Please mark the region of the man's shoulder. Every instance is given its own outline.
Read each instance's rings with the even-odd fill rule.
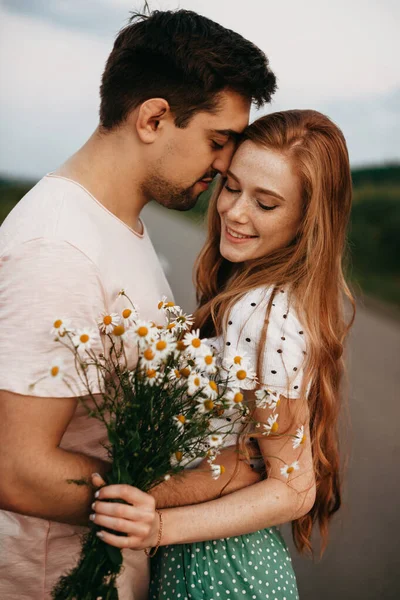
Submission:
[[[0,257],[16,248],[36,240],[43,239],[48,243],[58,245],[65,242],[74,246],[93,260],[96,256],[96,248],[102,246],[101,233],[95,220],[88,209],[88,204],[84,191],[70,182],[61,178],[46,176],[39,181],[18,203],[6,218],[0,229]]]

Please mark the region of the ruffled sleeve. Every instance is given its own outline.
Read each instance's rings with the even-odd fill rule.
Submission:
[[[273,300],[269,317],[266,339],[260,364],[261,368],[258,374],[259,383],[274,392],[292,399],[299,398],[301,389],[304,371],[304,366],[307,349],[307,338],[306,333],[296,314],[287,289],[283,288],[278,290]],[[226,358],[237,354],[248,358],[251,366],[256,370],[257,364],[259,347],[262,340],[262,332],[264,327],[268,305],[273,290],[273,286],[258,288],[248,293],[237,302],[230,313],[225,334],[223,351]]]

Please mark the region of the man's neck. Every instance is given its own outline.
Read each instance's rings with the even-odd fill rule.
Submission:
[[[97,129],[86,143],[57,170],[55,174],[69,178],[82,185],[86,189],[106,208],[135,231],[142,234],[142,226],[139,220],[139,216],[142,209],[149,200],[144,195],[141,189],[142,176],[138,160],[134,168],[127,160],[132,149],[124,148],[124,140],[116,133],[102,135]]]

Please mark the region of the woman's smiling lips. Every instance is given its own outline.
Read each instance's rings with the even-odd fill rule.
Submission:
[[[244,233],[237,232],[234,230],[225,225],[225,238],[232,243],[244,243],[255,238],[259,236],[251,236],[243,234]]]

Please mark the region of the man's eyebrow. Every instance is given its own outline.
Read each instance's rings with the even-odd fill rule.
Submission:
[[[254,191],[260,193],[266,194],[275,197],[280,200],[285,201],[285,198],[276,192],[275,191],[259,187],[256,187]],[[227,175],[228,175],[234,179],[237,183],[240,183],[239,178],[233,174],[231,170],[227,170]]]
[[[237,142],[241,139],[242,135],[243,134],[234,130],[228,129],[219,130],[215,129],[210,131],[212,132],[211,133],[217,134],[232,138],[235,142]]]

